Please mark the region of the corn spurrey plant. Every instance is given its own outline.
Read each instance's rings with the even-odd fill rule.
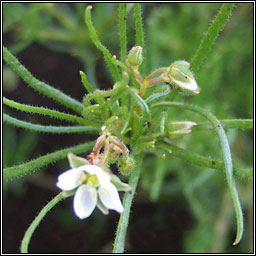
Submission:
[[[175,61],[166,67],[160,67],[145,75],[145,56],[146,46],[144,42],[141,7],[136,2],[133,6],[135,23],[136,39],[132,48],[127,52],[126,19],[127,4],[121,3],[119,12],[120,59],[113,55],[101,42],[93,25],[91,15],[92,6],[87,7],[85,13],[85,20],[92,42],[102,52],[114,82],[111,90],[99,90],[90,84],[85,73],[80,70],[81,80],[87,92],[82,103],[34,77],[7,48],[3,47],[3,55],[6,62],[27,84],[37,91],[74,111],[76,115],[58,111],[49,108],[32,106],[19,103],[4,97],[3,102],[6,106],[19,110],[31,113],[35,113],[73,122],[78,125],[70,126],[45,126],[20,120],[5,113],[3,115],[4,122],[33,131],[53,133],[85,133],[98,135],[96,141],[88,142],[75,146],[57,151],[20,165],[4,168],[4,180],[8,181],[38,170],[48,164],[67,157],[70,166],[69,170],[60,170],[60,175],[56,179],[56,187],[62,191],[44,207],[26,231],[21,246],[21,252],[26,253],[33,233],[41,221],[52,208],[63,199],[73,196],[73,207],[74,213],[78,218],[83,220],[90,217],[96,207],[106,216],[110,210],[116,211],[120,216],[113,248],[114,253],[124,252],[127,231],[131,207],[140,176],[145,154],[150,152],[158,157],[160,165],[171,155],[187,161],[193,164],[223,171],[232,200],[236,217],[236,235],[233,245],[237,245],[241,240],[243,232],[243,215],[235,182],[235,177],[252,178],[252,168],[233,167],[229,144],[224,128],[235,128],[252,129],[252,120],[218,120],[216,116],[207,110],[195,105],[174,101],[177,92],[183,96],[197,97],[199,93],[204,94],[203,85],[199,85],[196,80],[196,75],[206,57],[211,54],[212,47],[219,33],[228,19],[234,7],[233,3],[223,4],[217,16],[213,21],[190,62],[182,59]],[[196,128],[205,129],[210,129],[217,135],[223,159],[219,160],[203,156],[175,146],[175,139],[182,140]],[[170,114],[174,108],[199,114],[209,123],[197,123],[192,119],[181,121]],[[121,175],[130,178],[127,184],[111,171],[110,164],[115,164]],[[122,201],[118,191],[126,192]],[[84,157],[76,155],[82,153],[88,155]],[[157,176],[161,176],[160,170]]]

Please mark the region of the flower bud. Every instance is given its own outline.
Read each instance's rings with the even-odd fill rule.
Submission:
[[[122,175],[127,176],[129,176],[132,169],[133,169],[135,162],[133,158],[133,157],[130,156],[126,154],[124,155],[123,155],[119,158],[118,163],[119,171],[120,171]]]
[[[180,138],[192,132],[192,127],[197,124],[196,123],[188,121],[172,121],[174,122],[170,122],[167,124],[167,128],[168,138],[171,139],[175,139]]]
[[[191,64],[185,61],[176,61],[170,65],[167,69],[161,76],[163,82],[166,82],[177,87],[181,93],[187,95],[193,94],[197,94],[201,93],[199,88],[192,72],[189,68]]]
[[[136,67],[139,67],[142,63],[143,59],[142,54],[142,47],[140,46],[134,46],[130,51],[128,55],[127,60],[130,66],[138,68]]]

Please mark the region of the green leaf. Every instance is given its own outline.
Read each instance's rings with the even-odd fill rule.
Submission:
[[[121,55],[121,59],[123,63],[125,62],[127,53],[127,44],[126,27],[126,10],[127,4],[125,3],[120,3],[119,14],[119,29],[120,39]]]
[[[47,126],[38,124],[34,124],[29,122],[23,121],[16,118],[10,116],[4,113],[3,114],[3,121],[9,124],[22,128],[27,129],[31,131],[47,133],[55,133],[59,134],[64,133],[80,133],[97,134],[101,131],[97,128],[92,127],[88,126]]]
[[[3,103],[8,106],[16,109],[22,111],[39,114],[45,115],[74,122],[90,125],[94,125],[96,124],[96,127],[100,127],[100,125],[96,123],[94,122],[92,122],[81,117],[76,116],[71,114],[69,114],[55,110],[48,109],[43,107],[37,107],[24,104],[16,102],[12,100],[6,99],[8,98],[3,97]]]
[[[27,230],[22,240],[21,247],[21,253],[28,253],[28,246],[30,242],[32,236],[38,226],[47,213],[59,202],[64,198],[64,194],[60,193],[52,199],[40,212],[36,218],[34,220]]]
[[[85,22],[89,30],[90,36],[93,42],[98,49],[102,52],[109,67],[116,81],[118,81],[120,80],[120,76],[118,71],[116,67],[113,63],[112,61],[112,57],[109,51],[100,41],[97,34],[92,22],[91,16],[91,12],[92,6],[88,6],[86,9],[85,14]]]
[[[223,28],[225,24],[230,16],[233,8],[234,8],[235,4],[233,3],[223,3],[221,8],[218,14],[210,26],[194,56],[193,56],[191,62],[190,60],[191,65],[190,67],[192,71],[196,71],[200,66],[208,55],[210,54],[211,50],[212,47],[218,35]]]

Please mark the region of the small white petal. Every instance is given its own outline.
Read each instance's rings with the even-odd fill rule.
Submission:
[[[58,176],[57,187],[58,187],[63,190],[71,190],[75,188],[80,185],[79,182],[83,174],[83,170],[79,167],[80,168],[76,168],[65,171],[65,172]]]
[[[198,86],[195,80],[195,79],[188,78],[189,80],[190,81],[186,83],[178,80],[176,80],[172,78],[173,83],[180,87],[180,88],[189,90],[190,91],[196,91],[198,90]]]
[[[87,185],[83,185],[79,187],[75,194],[73,204],[74,211],[78,218],[83,219],[89,217],[95,208],[96,207],[97,199],[97,193],[96,189]]]
[[[123,212],[123,208],[118,192],[116,188],[113,184],[109,182],[110,183],[103,185],[105,186],[100,186],[98,191],[99,195],[100,198],[102,202],[108,209],[112,209],[115,210],[120,213]]]

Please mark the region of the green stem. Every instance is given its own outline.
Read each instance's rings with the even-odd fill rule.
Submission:
[[[66,158],[68,153],[70,152],[74,154],[86,153],[92,150],[93,147],[95,142],[88,142],[64,149],[57,151],[48,154],[23,164],[5,168],[3,170],[3,175],[4,181],[8,181],[15,178],[37,171],[41,168],[48,165],[48,164],[53,163],[59,160]]]
[[[192,106],[185,104],[177,102],[162,102],[154,105],[151,107],[178,107],[182,108],[198,113],[208,119],[213,127],[218,136],[222,152],[225,168],[225,172],[229,189],[231,194],[232,199],[236,215],[237,223],[237,232],[235,240],[233,244],[234,245],[238,244],[242,238],[243,230],[243,216],[238,194],[235,183],[235,179],[234,179],[232,163],[231,154],[227,138],[225,132],[218,119],[212,114],[204,109],[197,106]]]
[[[3,121],[12,125],[22,128],[37,132],[50,133],[84,133],[93,134],[97,134],[101,131],[98,129],[93,127],[83,126],[47,126],[43,125],[35,124],[17,119],[8,115],[4,113],[3,114]]]
[[[140,154],[136,156],[135,157],[136,166],[134,169],[131,173],[131,175],[129,179],[129,184],[131,187],[131,192],[126,192],[124,197],[123,200],[124,210],[120,217],[118,225],[114,244],[113,253],[122,253],[124,252],[125,242],[127,230],[129,219],[130,214],[131,206],[135,193],[137,185],[139,180],[142,162],[143,156],[144,155]]]
[[[60,193],[52,199],[40,212],[29,227],[26,232],[22,240],[21,247],[21,253],[28,253],[28,246],[30,242],[32,236],[38,226],[47,213],[58,203],[64,198],[64,197],[63,193]]]
[[[139,3],[134,3],[134,15],[135,21],[136,39],[136,45],[141,46],[143,49],[144,45],[144,38],[143,27],[142,20],[141,7]]]
[[[37,91],[51,98],[61,104],[67,107],[80,114],[82,113],[83,107],[81,103],[60,91],[60,90],[56,89],[45,83],[35,78],[18,60],[12,53],[8,51],[7,47],[3,47],[3,57],[6,62],[24,81],[30,86]]]
[[[3,98],[3,104],[21,111],[25,111],[26,112],[40,114],[49,116],[61,119],[88,125],[93,126],[100,127],[100,125],[96,123],[74,115],[69,114],[54,110],[52,110],[42,107],[38,107],[27,105],[10,100],[4,97]]]
[[[136,44],[137,46],[141,46],[143,50],[143,60],[145,55],[144,42],[144,35],[143,31],[142,16],[141,7],[139,3],[134,3],[134,16],[135,22],[136,40]],[[139,69],[141,74],[143,74],[143,63],[142,63]]]
[[[229,128],[246,129],[253,129],[253,120],[251,119],[232,119],[228,120],[219,120],[224,128]],[[207,123],[201,123],[203,124],[198,124],[193,127],[193,131],[195,129],[213,129],[213,127]]]
[[[95,29],[92,22],[91,16],[91,12],[92,6],[88,6],[86,9],[85,16],[85,21],[87,26],[92,40],[96,47],[102,52],[109,67],[116,81],[118,81],[120,80],[120,76],[118,71],[116,67],[112,62],[112,57],[110,53],[106,47],[101,43],[98,37]]]
[[[210,26],[194,56],[193,56],[191,62],[190,60],[191,66],[191,70],[195,72],[200,66],[208,55],[210,54],[211,50],[212,47],[219,33],[223,28],[225,24],[230,16],[233,8],[234,8],[235,4],[233,3],[223,3],[221,8],[218,14]]]
[[[184,160],[192,164],[199,166],[215,169],[222,171],[225,171],[225,165],[223,161],[206,157],[196,153],[178,147],[172,144],[161,142],[157,144],[156,143],[156,148],[158,148],[166,151],[170,153],[170,156],[176,157]],[[253,169],[251,168],[243,168],[236,166],[234,166],[234,175],[241,178],[245,178],[252,179],[253,175]]]
[[[121,56],[121,60],[124,64],[125,63],[127,52],[127,44],[126,27],[126,10],[127,4],[125,3],[120,3],[119,16],[119,30],[120,38]]]

